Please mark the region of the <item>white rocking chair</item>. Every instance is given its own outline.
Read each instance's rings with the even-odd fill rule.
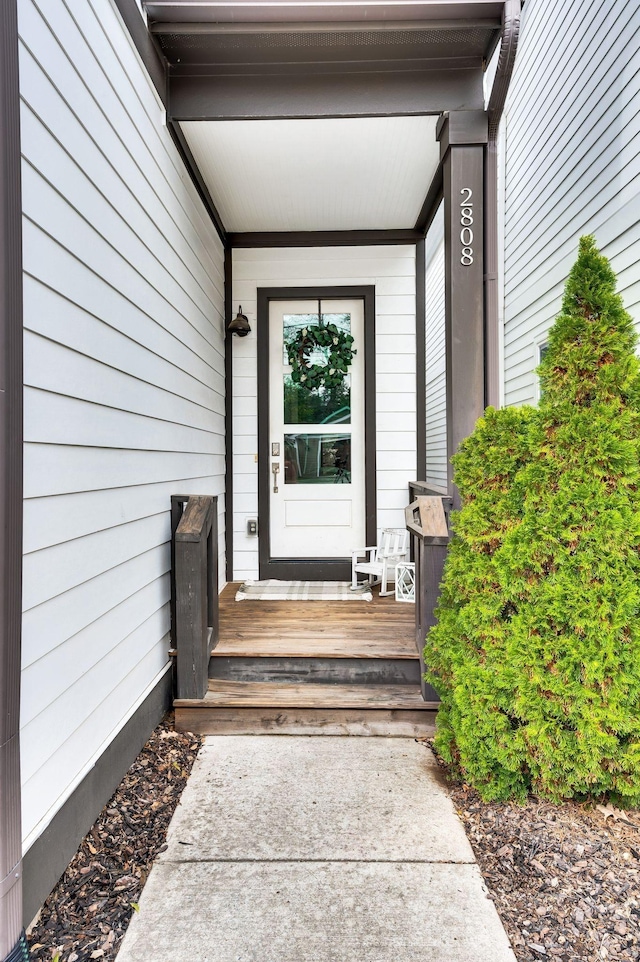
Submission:
[[[385,596],[393,594],[393,590],[388,590],[389,572],[400,562],[405,560],[407,555],[409,532],[405,529],[382,529],[380,544],[359,549],[352,553],[352,582],[351,589],[356,590],[359,586],[357,579],[358,573],[369,574],[368,585],[380,583],[380,595]],[[359,557],[366,555],[366,560],[360,562]]]

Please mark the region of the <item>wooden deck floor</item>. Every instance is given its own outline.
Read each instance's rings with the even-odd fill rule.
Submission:
[[[435,703],[422,700],[419,679],[420,664],[415,642],[414,605],[397,603],[393,597],[380,598],[376,590],[373,601],[234,601],[238,584],[229,584],[220,597],[220,623],[219,640],[209,666],[209,687],[203,699],[174,701],[177,729],[205,734],[308,734],[410,736],[423,735],[433,730]]]
[[[416,659],[413,604],[397,603],[393,597],[380,598],[376,590],[373,601],[264,601],[254,600],[234,601],[238,585],[229,583],[220,596],[220,640],[213,652],[214,657],[249,656]]]

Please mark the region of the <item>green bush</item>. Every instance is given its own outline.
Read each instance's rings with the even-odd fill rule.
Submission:
[[[640,803],[640,364],[634,351],[637,340],[631,320],[615,290],[615,277],[591,236],[581,238],[578,257],[566,285],[561,311],[550,333],[548,350],[539,368],[541,398],[538,408],[488,409],[453,460],[463,506],[453,519],[455,534],[445,568],[436,626],[429,633],[425,649],[428,678],[442,696],[435,746],[486,799],[524,798],[529,791],[548,799],[608,797],[625,807]]]

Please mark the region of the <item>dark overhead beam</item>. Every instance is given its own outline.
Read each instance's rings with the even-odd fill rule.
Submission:
[[[423,235],[412,229],[382,229],[378,230],[359,230],[267,232],[228,232],[228,240],[230,248],[272,248],[295,247],[368,246],[414,244],[420,241]]]
[[[227,22],[251,22],[306,21],[310,22],[368,20],[410,21],[418,19],[435,20],[450,20],[455,10],[456,20],[494,18],[501,18],[503,0],[471,0],[453,3],[449,0],[429,0],[405,2],[365,3],[346,0],[336,3],[273,2],[261,0],[234,0],[206,2],[206,0],[143,0],[143,6],[150,21],[161,21],[200,22],[204,21]]]
[[[492,29],[499,30],[501,26],[501,18],[486,18],[471,20],[449,20],[345,21],[328,21],[312,23],[303,21],[270,23],[258,22],[220,22],[158,21],[149,24],[150,31],[155,34],[206,35],[231,35],[297,33],[312,34],[338,31],[343,34],[349,33],[402,31],[407,32],[421,32],[427,30]]]
[[[417,115],[436,114],[446,110],[470,110],[483,108],[482,73],[480,69],[459,70],[379,72],[314,74],[302,71],[296,74],[247,74],[232,76],[171,76],[169,84],[169,114],[173,120],[228,120]]]

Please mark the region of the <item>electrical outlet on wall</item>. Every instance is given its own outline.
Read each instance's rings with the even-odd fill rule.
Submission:
[[[253,536],[257,535],[258,531],[258,523],[257,519],[248,519],[246,525],[247,535]]]

